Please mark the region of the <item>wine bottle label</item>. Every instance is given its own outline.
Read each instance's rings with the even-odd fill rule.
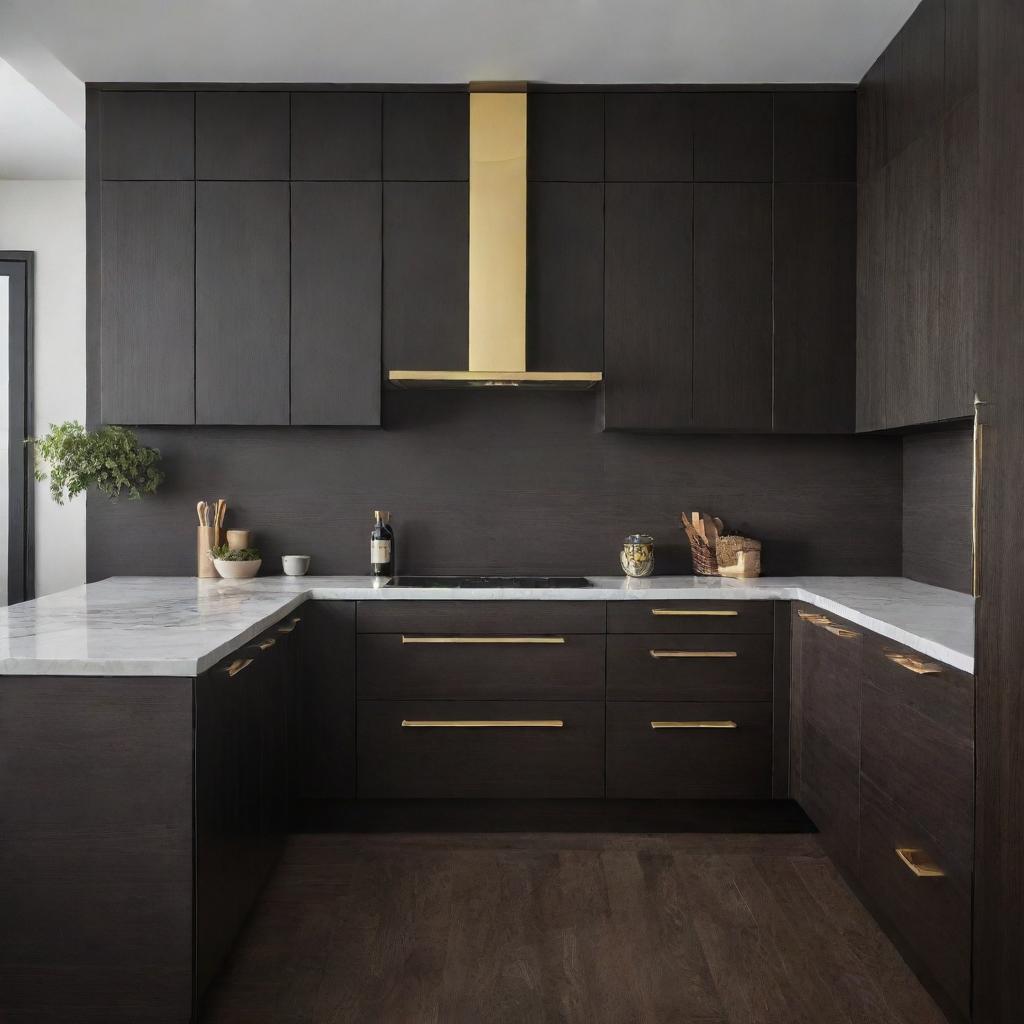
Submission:
[[[389,562],[391,558],[391,544],[390,540],[371,540],[371,564],[385,564]]]

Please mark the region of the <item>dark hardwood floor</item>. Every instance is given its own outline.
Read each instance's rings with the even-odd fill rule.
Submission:
[[[668,1024],[941,1024],[944,1018],[826,858],[815,835],[552,835],[378,835],[295,835],[222,976],[208,997],[204,1024],[392,1024],[569,1021]]]

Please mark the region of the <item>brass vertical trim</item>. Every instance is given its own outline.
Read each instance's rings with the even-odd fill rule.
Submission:
[[[470,92],[469,243],[469,371],[526,371],[526,339],[527,95],[521,92]]]
[[[972,596],[980,597],[980,511],[982,476],[983,442],[983,426],[980,420],[980,407],[985,404],[976,395],[974,402],[972,461],[972,497],[971,526]]]

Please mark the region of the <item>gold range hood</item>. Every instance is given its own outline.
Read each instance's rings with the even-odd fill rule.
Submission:
[[[468,370],[391,370],[388,376],[391,384],[405,388],[514,387],[581,390],[594,387],[603,378],[600,372],[528,371],[526,363],[527,161],[527,97],[525,83],[472,83],[470,87],[469,201]]]

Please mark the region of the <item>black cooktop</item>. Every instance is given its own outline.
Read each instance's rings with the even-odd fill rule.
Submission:
[[[390,578],[386,586],[404,587],[440,588],[444,587],[465,588],[567,588],[589,587],[593,585],[585,577],[497,576],[415,576],[402,575]]]

